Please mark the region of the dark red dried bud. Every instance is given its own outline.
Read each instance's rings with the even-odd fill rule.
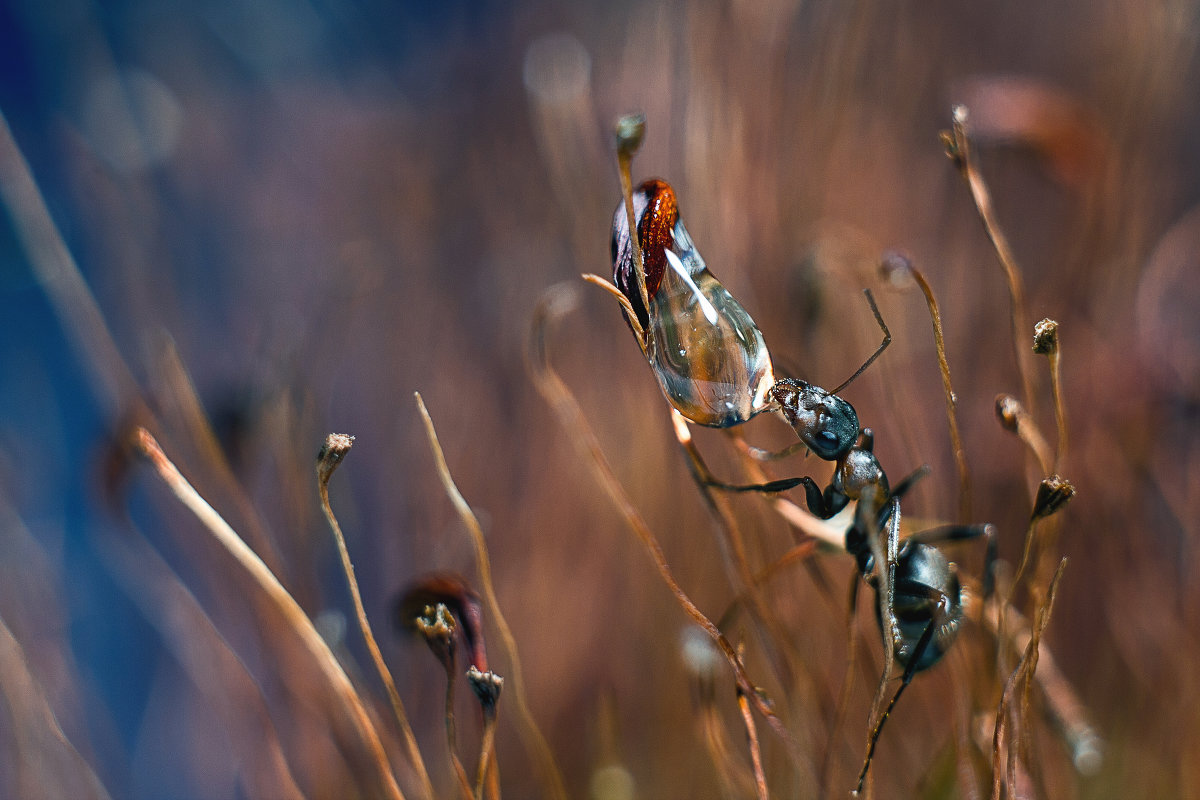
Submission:
[[[422,628],[437,622],[436,609],[440,605],[449,611],[458,626],[452,632],[461,631],[472,664],[480,670],[486,672],[488,668],[483,628],[482,608],[479,596],[469,587],[464,578],[454,573],[433,573],[417,579],[402,595],[396,607],[396,624],[403,630],[423,634]],[[421,625],[418,620],[425,620],[426,626]]]
[[[652,298],[659,289],[667,266],[666,251],[674,246],[673,230],[679,218],[676,196],[668,183],[658,179],[651,179],[640,185],[633,193],[634,214],[643,257],[647,296]],[[624,202],[620,202],[614,214],[612,229],[613,282],[630,301],[644,329],[648,326],[648,313],[643,307],[636,279],[633,250]]]

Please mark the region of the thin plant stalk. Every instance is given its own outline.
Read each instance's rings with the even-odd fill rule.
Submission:
[[[1054,458],[1049,445],[1030,413],[1025,406],[1010,395],[1001,394],[996,400],[996,412],[1002,426],[1019,437],[1035,459],[1043,475],[1051,475]]]
[[[137,382],[121,354],[97,304],[62,236],[47,209],[44,198],[36,183],[29,165],[14,139],[4,114],[0,111],[0,195],[12,218],[15,230],[29,259],[35,276],[50,300],[55,312],[79,353],[91,379],[96,396],[111,418],[123,413],[133,414],[140,422],[150,418],[150,413]]]
[[[0,198],[11,216],[15,231],[29,260],[34,276],[45,293],[87,372],[95,397],[111,418],[125,417],[144,425],[156,417],[145,400],[142,389],[120,351],[95,298],[48,209],[28,163],[13,136],[4,114],[0,110]],[[233,476],[219,448],[204,447],[205,453],[216,467],[218,475],[252,525],[249,531],[253,543],[274,564],[278,559],[258,517]],[[190,432],[203,447],[205,436],[212,442],[211,428],[201,414],[201,423],[191,426]],[[192,387],[171,384],[185,403],[194,398]],[[189,426],[196,420],[189,415]]]
[[[42,687],[30,668],[23,649],[4,621],[0,618],[0,668],[4,677],[0,684],[0,702],[10,719],[5,723],[11,726],[5,736],[15,751],[15,764],[6,764],[7,777],[20,796],[43,797],[69,791],[82,800],[109,800],[110,795],[89,763],[64,734]]]
[[[1006,683],[997,713],[995,729],[993,736],[993,771],[992,800],[1000,800],[1002,776],[1006,776],[1011,795],[1015,779],[1017,750],[1013,744],[1008,722],[1012,703],[1018,684],[1023,684],[1026,692],[1038,667],[1040,638],[1049,621],[1050,614],[1067,561],[1064,557],[1060,562],[1048,588],[1045,601],[1041,606],[1021,660]],[[1002,752],[1007,752],[1007,761],[1002,770],[1001,757]],[[1026,722],[1023,713],[1022,726]]]
[[[129,530],[99,532],[93,544],[100,559],[139,609],[145,621],[153,627],[208,706],[220,715],[224,728],[239,748],[239,777],[247,797],[276,800],[302,800],[305,796],[296,781],[281,744],[277,727],[271,719],[262,690],[245,662],[239,657],[194,596],[130,519],[124,520]]]
[[[1065,402],[1062,395],[1061,378],[1061,351],[1056,347],[1054,351],[1048,354],[1053,405],[1054,405],[1058,435],[1057,446],[1055,458],[1055,471],[1060,473],[1067,456],[1068,444],[1068,429],[1066,417]]]
[[[495,742],[496,720],[496,714],[485,714],[477,772],[475,792],[474,796],[475,800],[481,800],[489,774],[495,774],[493,755]],[[494,788],[491,797],[498,797],[498,788]]]
[[[456,672],[452,658],[446,669],[446,677],[447,683],[445,695],[445,710],[444,715],[446,736],[448,752],[460,791],[465,800],[473,800],[474,796],[468,776],[457,751],[455,716],[454,711]]]
[[[672,408],[671,417],[676,438],[687,457],[689,471],[722,535],[719,540],[726,565],[738,594],[744,598],[752,613],[752,619],[760,634],[759,638],[769,657],[768,662],[782,686],[790,686],[792,672],[777,643],[788,641],[785,631],[780,627],[776,615],[771,614],[759,588],[760,581],[756,580],[747,557],[744,538],[729,505],[727,497],[718,497],[711,487],[714,479],[694,442],[688,421]]]
[[[621,486],[603,453],[595,434],[575,399],[550,364],[546,347],[546,335],[548,324],[574,306],[577,298],[572,286],[560,285],[547,291],[536,309],[530,338],[529,364],[539,391],[559,416],[564,427],[571,432],[576,444],[587,458],[600,484],[650,559],[664,584],[685,612],[715,643],[731,666],[737,685],[750,699],[753,706],[766,720],[784,744],[796,765],[804,768],[810,779],[815,773],[808,757],[799,747],[794,737],[758,692],[739,661],[734,647],[719,629],[691,600],[678,584],[668,563],[661,545]]]
[[[1010,316],[1016,361],[1022,384],[1022,398],[1026,407],[1034,414],[1034,401],[1031,353],[1023,344],[1025,333],[1029,328],[1026,315],[1023,280],[1011,247],[997,220],[989,189],[973,159],[969,140],[968,111],[965,106],[959,105],[953,108],[952,131],[943,135],[948,153],[968,185],[978,213],[1003,269],[1010,294]]]
[[[939,308],[931,287],[920,270],[913,265],[909,265],[910,273],[920,288],[926,300],[934,332],[937,356],[943,384],[948,425],[958,473],[960,491],[959,522],[965,524],[972,518],[971,487],[970,472],[958,425],[956,396],[953,389],[948,361],[946,355],[942,323]]]
[[[1038,668],[1034,676],[1046,701],[1048,714],[1062,734],[1071,752],[1074,765],[1081,774],[1092,774],[1099,768],[1102,757],[1102,743],[1083,703],[1057,665],[1051,651],[1044,646],[1039,646]],[[972,616],[973,620],[987,629],[1003,643],[1007,643],[1015,652],[1023,652],[1029,647],[1032,635],[1029,623],[1022,614],[1010,605],[1004,605],[1001,616],[1001,603],[991,603]],[[978,593],[979,585],[971,584],[971,592]]]
[[[618,169],[625,212],[633,250],[635,275],[643,308],[646,312],[648,322],[651,311],[645,274],[643,255],[637,230],[632,194],[631,162],[639,147],[644,134],[645,120],[641,115],[629,115],[619,120],[616,127]],[[638,331],[639,345],[645,354],[648,335],[646,331]],[[638,324],[638,318],[634,313],[631,324]]]
[[[554,760],[552,753],[529,708],[526,696],[525,684],[516,641],[501,610],[492,579],[490,558],[482,529],[476,516],[457,487],[450,472],[432,420],[419,392],[414,395],[424,424],[439,477],[448,496],[468,531],[474,546],[481,587],[488,611],[495,623],[509,658],[518,717],[521,723],[519,729],[526,746],[536,759],[551,797],[562,800],[567,796],[563,779]]]
[[[348,583],[355,609],[357,621],[376,670],[385,686],[404,741],[409,759],[415,770],[425,796],[432,799],[434,795],[431,782],[395,682],[385,662],[369,623],[344,536],[329,501],[328,484],[331,477],[353,445],[354,437],[342,434],[329,434],[320,452],[316,466],[321,506],[336,541],[342,568]]]
[[[723,796],[727,798],[742,797],[751,791],[751,779],[743,772],[744,768],[731,752],[731,747],[727,740],[724,723],[720,718],[715,704],[710,699],[705,701],[700,711],[700,723],[703,740],[720,782]]]
[[[151,463],[163,481],[180,502],[191,511],[255,582],[266,597],[272,602],[308,652],[314,663],[343,707],[378,769],[378,777],[386,796],[395,800],[403,800],[403,795],[392,772],[378,734],[362,701],[336,658],[302,609],[261,559],[246,544],[237,533],[195,490],[165,454],[153,436],[143,428],[137,428],[133,436],[133,444]]]
[[[768,800],[769,796],[762,759],[760,744],[755,721],[747,698],[744,691],[739,688],[737,695],[737,703],[747,734],[748,743],[755,780],[756,797],[760,800]],[[738,651],[739,661],[741,658],[743,647],[739,646]]]
[[[857,635],[855,623],[860,576],[856,572],[851,575],[847,620],[847,664],[831,727],[822,768],[820,797],[831,797],[829,785],[832,772],[833,744],[847,714],[855,680],[855,664],[857,657]]]

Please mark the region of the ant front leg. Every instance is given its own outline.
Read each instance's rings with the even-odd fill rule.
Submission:
[[[800,477],[774,480],[763,483],[741,485],[724,483],[715,479],[710,479],[703,481],[704,485],[713,488],[733,492],[758,492],[768,494],[777,493],[789,490],[803,483],[806,485],[806,493],[810,485],[819,493],[815,483],[808,477]]]
[[[731,492],[759,492],[768,494],[786,491],[800,485],[804,485],[807,507],[811,513],[821,519],[829,519],[838,513],[848,502],[847,498],[831,484],[823,490],[811,477],[804,477],[781,479],[762,483],[742,485],[725,483],[712,478],[703,481],[705,486]]]

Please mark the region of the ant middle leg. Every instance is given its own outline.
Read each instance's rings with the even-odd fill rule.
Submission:
[[[982,538],[985,544],[984,561],[982,575],[982,586],[983,598],[986,602],[993,596],[995,583],[995,566],[997,559],[997,538],[995,526],[990,523],[942,526],[914,533],[905,541],[929,545],[951,542],[972,540]]]

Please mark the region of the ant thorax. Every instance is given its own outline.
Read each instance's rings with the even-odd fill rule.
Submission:
[[[684,226],[670,186],[659,179],[644,182],[634,194],[636,226],[642,247],[649,311],[643,309],[633,264],[633,250],[623,205],[614,213],[613,230],[614,281],[633,307],[646,332],[646,356],[665,396],[677,411],[692,422],[711,427],[731,427],[742,423],[772,405],[768,395],[774,380],[771,358],[761,333],[748,312],[710,272]]]
[[[878,488],[881,498],[891,495],[887,477],[874,454],[861,448],[851,448],[846,454],[840,464],[836,476],[839,484],[837,488],[848,497],[854,499],[858,498],[866,486],[873,486]]]

